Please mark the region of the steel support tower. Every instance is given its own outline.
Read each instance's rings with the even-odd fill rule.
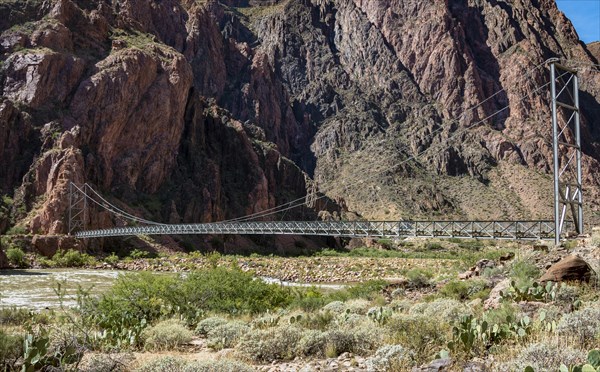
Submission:
[[[70,181],[69,188],[69,206],[68,227],[69,235],[85,230],[87,217],[87,198],[86,189],[87,185],[83,185],[81,189]]]
[[[563,232],[567,215],[570,214],[578,235],[583,233],[582,169],[581,164],[582,153],[581,148],[580,114],[579,99],[579,85],[577,71],[560,64],[559,59],[553,59],[549,61],[550,66],[553,150],[554,206],[555,244],[560,244],[560,239]]]

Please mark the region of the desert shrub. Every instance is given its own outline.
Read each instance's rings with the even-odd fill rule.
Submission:
[[[326,332],[326,338],[327,340],[325,348],[325,353],[328,358],[336,357],[342,353],[347,352],[353,352],[356,346],[356,340],[355,336],[353,332],[346,330],[333,330]]]
[[[23,354],[23,345],[24,337],[20,335],[14,335],[9,333],[5,333],[1,328],[0,331],[0,370],[11,370],[15,365],[17,361]]]
[[[592,307],[587,307],[564,315],[557,325],[557,333],[562,336],[572,336],[577,338],[581,345],[587,345],[594,342],[600,330],[600,308]]]
[[[134,371],[139,372],[183,372],[185,367],[186,367],[187,363],[184,359],[170,356],[165,356],[145,363]]]
[[[414,352],[414,357],[419,365],[430,360],[435,353],[447,345],[450,335],[450,324],[440,321],[433,321],[430,317],[419,315],[407,315],[395,314],[388,322],[386,326],[387,333],[387,341],[391,344],[399,344]]]
[[[531,366],[536,371],[558,371],[561,364],[563,363],[568,366],[583,363],[586,359],[586,353],[582,351],[567,346],[545,343],[536,343],[525,348],[511,364],[506,370],[512,370],[523,371],[527,366]]]
[[[291,303],[292,297],[289,291],[277,285],[266,283],[260,280],[256,280],[251,273],[244,272],[237,267],[229,269],[220,267],[199,271],[189,274],[182,284],[183,290],[188,302],[198,308],[204,310],[234,314],[241,313],[258,313],[277,308],[286,306]]]
[[[126,353],[115,353],[111,354],[96,354],[91,356],[86,366],[79,365],[79,369],[84,372],[122,372],[129,371],[128,365],[133,361],[134,357],[132,354]]]
[[[17,267],[21,268],[26,267],[28,266],[25,254],[22,249],[21,249],[17,247],[11,247],[6,250],[6,256],[10,264]]]
[[[434,251],[442,250],[445,248],[439,243],[433,242],[429,242],[424,245],[425,250]]]
[[[251,321],[250,326],[252,328],[259,329],[263,329],[277,326],[281,320],[282,319],[281,315],[267,314],[260,317],[255,318]]]
[[[534,281],[539,277],[541,273],[539,268],[533,264],[530,260],[524,259],[517,259],[512,262],[510,267],[509,274],[510,278],[516,282],[516,286],[521,287],[531,287]]]
[[[352,328],[344,328],[354,334],[355,340],[353,351],[355,354],[366,355],[371,353],[383,344],[383,336],[384,332],[383,329],[364,322]]]
[[[241,337],[249,331],[249,326],[239,321],[232,321],[218,326],[212,329],[208,333],[208,343],[209,347],[219,350],[225,348],[231,348],[235,346]]]
[[[133,259],[139,259],[146,258],[150,255],[149,252],[137,249],[133,249],[129,254],[129,257]]]
[[[346,308],[350,313],[363,315],[367,313],[367,312],[371,306],[371,302],[364,299],[354,299],[346,302]]]
[[[35,317],[35,316],[30,310],[22,308],[12,307],[6,308],[0,308],[0,325],[7,325],[22,326],[31,319]]]
[[[303,311],[310,312],[318,310],[326,304],[327,300],[319,289],[315,287],[311,287],[306,289],[296,290],[294,292],[294,298],[292,303],[290,307],[302,309]]]
[[[430,281],[433,276],[433,274],[431,271],[418,268],[410,269],[406,274],[406,278],[408,279],[408,286],[414,288],[421,288],[429,286],[431,284]]]
[[[304,328],[311,329],[315,329],[324,330],[336,319],[336,314],[329,311],[317,311],[319,312],[301,314],[298,316],[289,318],[289,322],[292,323],[296,322]]]
[[[75,250],[70,250],[66,251],[62,250],[58,250],[52,258],[52,260],[55,264],[56,267],[79,267],[91,265],[95,264],[95,259],[91,256],[85,253],[80,252]]]
[[[413,302],[410,301],[405,299],[396,299],[391,302],[388,306],[393,310],[396,312],[407,312],[414,306]]]
[[[411,307],[408,312],[410,315],[427,317],[433,319],[440,319],[449,322],[459,319],[463,315],[471,312],[466,305],[454,299],[438,299],[429,303],[425,302],[416,304]]]
[[[487,285],[487,282],[482,280],[467,280],[469,281],[452,280],[444,285],[439,292],[440,296],[452,298],[458,300],[464,300],[476,298],[486,298],[490,291]]]
[[[369,300],[372,300],[381,294],[381,291],[389,284],[384,280],[370,280],[363,283],[357,284],[347,289],[350,299],[355,298],[361,298]]]
[[[183,372],[252,372],[255,370],[250,366],[238,361],[222,359],[220,360],[202,361],[190,362],[183,370]]]
[[[104,262],[105,262],[110,265],[114,265],[118,263],[119,261],[119,256],[117,255],[113,252],[108,256],[104,258]]]
[[[361,325],[368,324],[372,327],[372,322],[366,315],[354,314],[356,313],[345,312],[338,316],[335,320],[335,326],[342,326],[346,328],[350,328],[357,327]]]
[[[252,330],[244,335],[238,344],[237,348],[241,355],[251,360],[262,362],[270,362],[276,360],[284,360],[293,359],[299,342],[302,336],[302,332],[297,327],[286,325],[264,330]]]
[[[374,355],[366,360],[367,369],[371,371],[385,371],[396,372],[410,370],[412,363],[412,354],[406,349],[400,345],[387,345],[378,349]]]
[[[302,333],[302,335],[297,345],[296,354],[302,356],[306,356],[325,357],[325,349],[327,344],[328,336],[327,332],[325,332],[318,330],[307,330]]]
[[[221,317],[216,316],[214,317],[209,317],[199,322],[195,330],[195,334],[202,336],[207,336],[211,330],[228,322],[227,320]]]
[[[495,309],[491,309],[485,312],[484,319],[490,324],[501,324],[506,323],[507,318],[514,319],[518,318],[517,310],[512,303],[507,302],[503,302],[499,308]]]
[[[344,302],[340,301],[333,301],[323,306],[322,310],[327,311],[329,311],[333,313],[339,314],[345,311],[346,309],[346,305]]]
[[[104,344],[122,347],[124,342],[133,345],[137,344],[141,332],[147,324],[162,318],[174,315],[177,309],[184,307],[178,305],[182,300],[182,296],[176,277],[161,275],[145,272],[120,275],[113,286],[99,300],[89,297],[82,300],[79,305],[81,314],[86,321],[99,327],[105,333]]]
[[[182,321],[175,319],[167,319],[169,320],[162,321],[151,327],[144,329],[141,336],[144,341],[144,347],[148,350],[166,350],[175,349],[184,345],[192,340],[193,334]]]
[[[557,302],[561,302],[567,304],[571,304],[575,302],[579,296],[581,290],[577,286],[573,286],[563,283],[558,286],[556,293],[555,299]]]

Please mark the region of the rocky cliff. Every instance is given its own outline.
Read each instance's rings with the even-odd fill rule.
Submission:
[[[3,197],[0,228],[16,223],[35,233],[65,233],[68,184],[89,182],[120,207],[145,218],[167,222],[195,222],[223,220],[264,210],[303,196],[316,189],[334,199],[290,211],[275,218],[314,218],[324,208],[344,208],[368,218],[538,218],[551,216],[550,180],[551,160],[548,90],[536,89],[549,80],[544,61],[552,56],[578,61],[582,90],[586,200],[596,202],[600,192],[600,123],[600,72],[589,64],[598,62],[596,50],[580,42],[572,25],[551,0],[477,0],[413,1],[319,0],[257,1],[27,0],[0,3],[0,91],[0,191]],[[95,207],[88,223],[92,226],[107,226],[121,222]]]

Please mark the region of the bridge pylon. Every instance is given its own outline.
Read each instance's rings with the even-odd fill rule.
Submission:
[[[68,231],[69,235],[85,230],[86,226],[88,205],[87,204],[87,195],[86,190],[88,186],[87,183],[80,187],[71,182],[69,183],[69,199],[68,222]]]
[[[581,163],[582,156],[581,143],[579,93],[579,84],[577,71],[562,65],[558,59],[552,59],[548,61],[550,65],[553,152],[554,206],[555,244],[559,246],[561,236],[564,231],[565,221],[569,213],[578,234],[583,234],[582,168]]]

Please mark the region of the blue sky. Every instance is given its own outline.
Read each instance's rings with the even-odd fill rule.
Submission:
[[[587,43],[600,40],[600,0],[557,0],[556,2],[560,10],[567,15],[574,25],[581,40]]]

